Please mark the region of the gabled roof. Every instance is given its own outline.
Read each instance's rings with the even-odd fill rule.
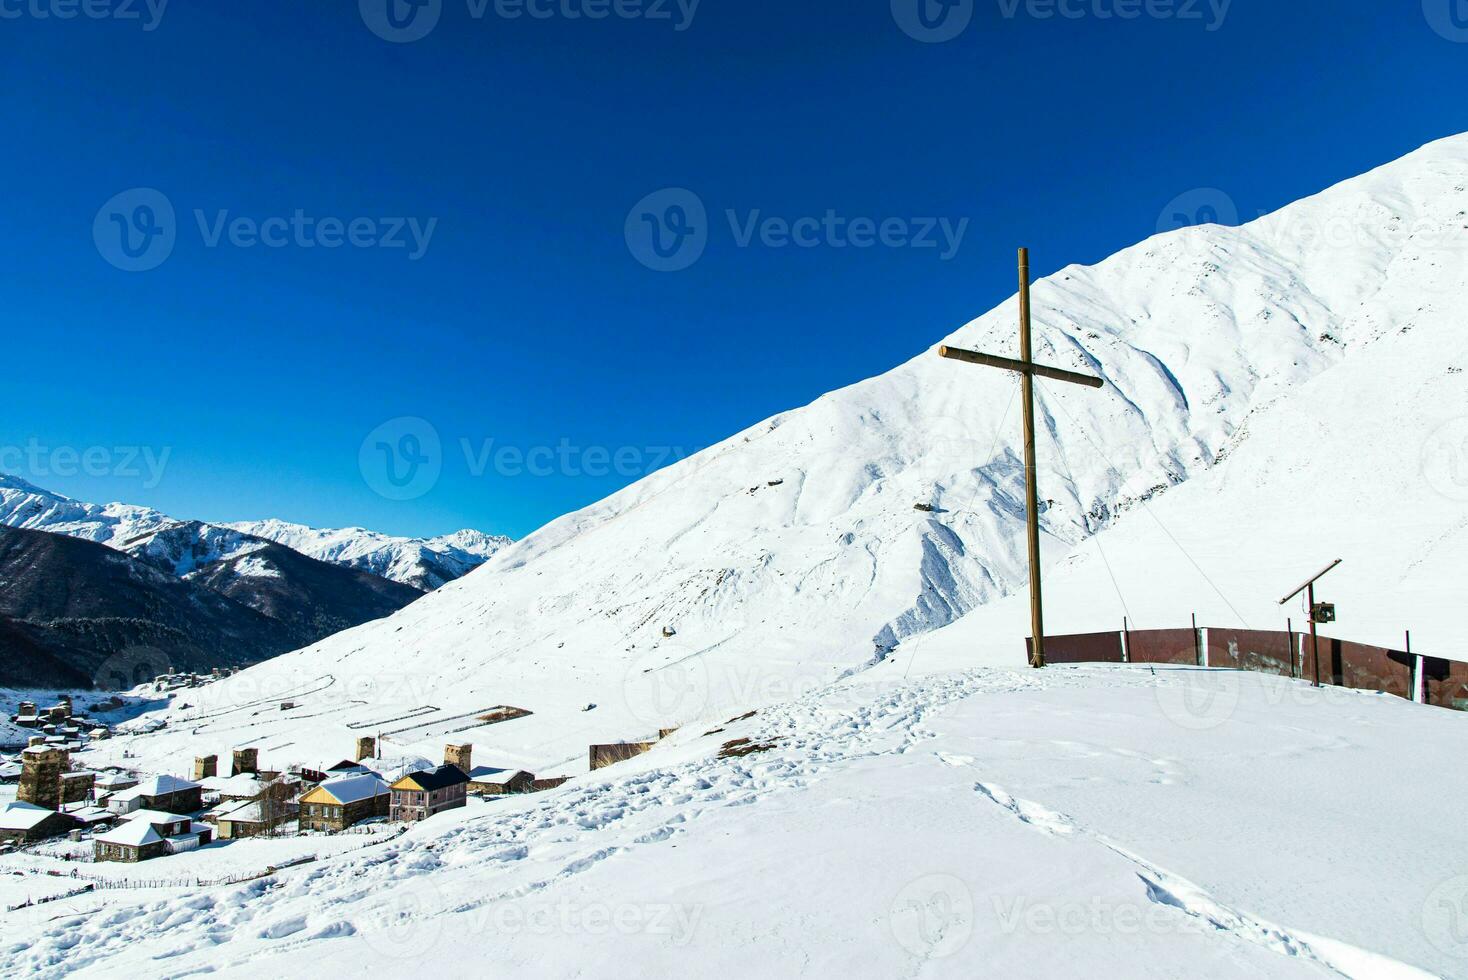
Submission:
[[[470,780],[475,783],[490,785],[505,785],[521,777],[533,780],[533,774],[523,770],[500,769],[489,767],[476,767],[469,775]]]
[[[30,803],[17,801],[6,804],[0,812],[0,829],[16,831],[24,831],[32,829],[51,817],[57,816],[56,812]]]
[[[409,773],[392,784],[391,789],[398,790],[409,790],[430,791],[467,783],[469,779],[463,771],[452,765],[444,765],[432,770]]]
[[[141,781],[134,787],[118,793],[114,798],[124,800],[142,797],[156,797],[199,788],[199,784],[169,775],[155,775]]]
[[[349,804],[387,794],[389,790],[387,784],[376,776],[369,774],[361,774],[332,779],[324,782],[301,798],[300,803],[321,804]]]
[[[163,840],[151,823],[141,820],[131,820],[93,838],[97,841],[107,844],[137,847],[159,842]]]

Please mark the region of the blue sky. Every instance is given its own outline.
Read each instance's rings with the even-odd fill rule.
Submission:
[[[1468,2],[1353,3],[1262,0],[974,0],[918,18],[917,0],[682,0],[451,0],[357,2],[176,3],[76,0],[0,0],[7,252],[0,280],[6,341],[0,467],[81,499],[121,499],[208,521],[265,517],[429,535],[467,526],[518,535],[761,419],[892,367],[1013,292],[1015,246],[1029,245],[1039,273],[1098,260],[1171,222],[1175,198],[1206,187],[1226,194],[1184,199],[1253,217],[1468,126]]]

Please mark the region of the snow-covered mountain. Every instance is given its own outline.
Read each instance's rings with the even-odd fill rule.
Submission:
[[[1089,268],[1070,266],[1035,284],[1037,358],[1106,378],[1103,391],[1041,383],[1040,412],[1044,547],[1051,567],[1085,557],[1085,543],[1153,526],[1153,508],[1202,477],[1215,489],[1167,525],[1186,577],[1145,549],[1129,552],[1125,574],[1159,612],[1149,626],[1180,626],[1226,582],[1230,602],[1216,604],[1231,626],[1253,618],[1341,550],[1357,556],[1351,608],[1374,613],[1344,635],[1391,643],[1410,625],[1420,652],[1457,653],[1445,591],[1464,578],[1464,498],[1422,469],[1423,453],[1444,425],[1467,414],[1468,137],[1453,137],[1240,228],[1204,226],[1157,236]],[[367,705],[328,717],[306,742],[345,744],[345,724],[430,703],[446,716],[509,702],[537,712],[516,725],[469,732],[532,768],[581,764],[587,742],[628,737],[762,703],[861,669],[892,670],[893,650],[1023,591],[1026,582],[1021,451],[1014,378],[940,359],[931,348],[904,365],[761,423],[501,550],[481,568],[394,615],[246,672],[259,682],[306,690],[347,679],[380,686]],[[938,341],[1001,353],[1013,351],[1017,309],[1014,298]],[[1021,662],[1024,625],[990,636],[996,659]],[[401,737],[430,758],[442,732],[427,723]],[[1110,605],[1069,628],[1116,629]]]
[[[36,486],[16,476],[0,473],[0,525],[65,534],[101,543],[141,557],[184,577],[205,564],[238,559],[274,542],[319,561],[372,574],[428,592],[471,571],[509,543],[510,539],[468,529],[429,539],[394,537],[360,528],[328,530],[274,520],[210,524],[176,519],[150,508],[119,503],[101,505],[77,501]]]
[[[225,526],[249,535],[274,541],[317,559],[365,571],[427,591],[431,591],[472,571],[510,543],[510,539],[468,529],[429,539],[395,537],[360,528],[336,529],[319,529],[277,520],[233,522]]]
[[[44,672],[36,667],[23,676],[65,684],[93,679],[99,661],[146,638],[172,666],[191,669],[253,663],[388,614],[419,598],[422,591],[360,569],[317,560],[279,544],[219,525],[177,520],[150,509],[119,504],[93,505],[56,495],[12,476],[0,476],[0,527],[50,538],[77,538],[99,547],[95,550],[63,548],[55,541],[18,550],[0,587],[0,613],[14,618],[8,639],[0,639],[0,682],[21,682],[15,663],[42,651],[49,666]],[[116,562],[101,561],[96,552],[117,553],[133,565],[131,579],[147,582],[162,578],[173,585],[139,593],[134,604],[101,601],[118,590],[107,583],[124,580]],[[60,612],[37,603],[37,598],[76,603]],[[38,553],[48,556],[45,563],[25,564]],[[191,605],[171,599],[175,595],[193,595]],[[115,625],[120,618],[133,620],[124,627]]]

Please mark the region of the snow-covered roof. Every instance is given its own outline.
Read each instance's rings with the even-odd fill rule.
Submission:
[[[141,797],[153,797],[166,795],[191,789],[199,788],[199,784],[169,775],[155,775],[141,781],[137,786],[120,792],[114,799],[125,800]]]
[[[211,792],[216,792],[222,795],[243,797],[256,795],[261,791],[263,783],[257,775],[249,773],[242,773],[227,777],[209,777],[203,780],[201,784],[204,789]]]
[[[127,822],[143,821],[152,824],[163,824],[176,823],[189,820],[188,816],[157,810],[137,810],[127,815]]]
[[[221,812],[218,816],[218,822],[259,823],[264,822],[263,812],[259,801],[248,801],[240,803],[226,812]]]
[[[18,831],[30,830],[48,818],[55,815],[54,811],[26,802],[17,801],[6,804],[3,810],[0,810],[0,829]]]
[[[105,788],[119,786],[130,786],[136,784],[136,777],[122,773],[99,773],[95,782],[96,788]]]
[[[325,792],[340,804],[348,804],[388,794],[389,790],[386,783],[375,775],[364,774],[341,777],[323,782],[314,792]]]
[[[130,820],[102,834],[97,835],[94,839],[105,844],[131,846],[136,847],[160,842],[164,839],[154,828],[152,824],[143,820]]]

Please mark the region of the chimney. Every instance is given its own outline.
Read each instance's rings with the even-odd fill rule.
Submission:
[[[445,765],[453,765],[457,767],[467,775],[472,771],[472,757],[473,745],[469,743],[456,745],[452,744],[446,745],[444,759]]]
[[[244,773],[257,774],[259,770],[258,763],[258,749],[254,748],[234,749],[232,761],[232,775],[239,775]]]
[[[359,737],[356,742],[356,746],[355,761],[359,762],[376,756],[376,739],[373,737]]]
[[[30,736],[28,740],[28,747],[37,747],[45,745],[45,736]]]
[[[215,754],[210,756],[196,757],[194,765],[194,780],[199,781],[217,776],[217,766],[218,758]]]

